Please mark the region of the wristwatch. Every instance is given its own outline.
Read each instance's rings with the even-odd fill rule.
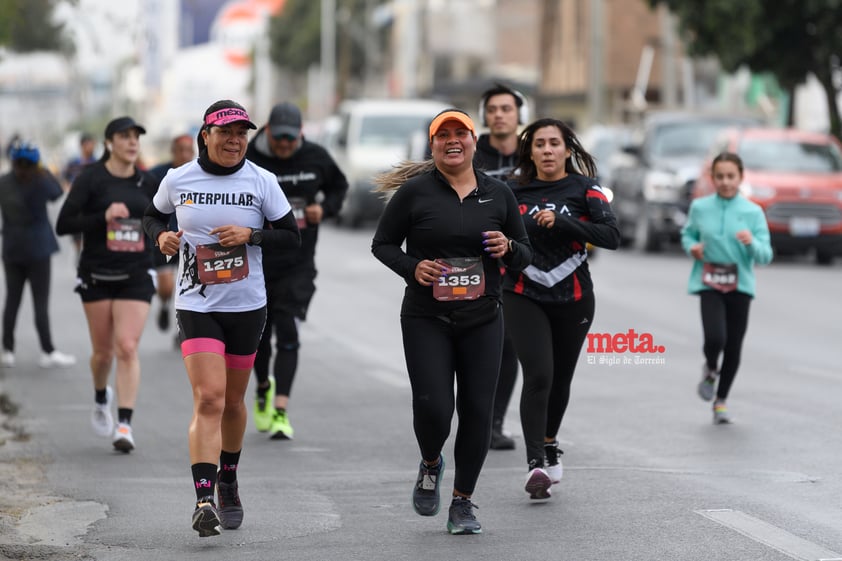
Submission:
[[[251,234],[249,238],[249,245],[260,246],[263,240],[263,233],[262,229],[255,228],[251,228]]]

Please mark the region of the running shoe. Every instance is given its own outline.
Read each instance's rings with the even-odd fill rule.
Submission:
[[[238,492],[238,483],[235,479],[234,483],[226,483],[217,480],[218,513],[221,519],[221,524],[224,529],[234,529],[239,528],[242,523],[243,515],[243,508],[241,504]]]
[[[286,411],[279,410],[275,410],[270,430],[271,434],[271,439],[276,440],[292,440],[294,431],[288,419]]]
[[[266,432],[270,430],[275,412],[273,405],[275,384],[274,379],[270,377],[269,381],[270,385],[268,389],[263,392],[257,391],[254,407],[254,423],[258,432]]]
[[[563,465],[560,457],[564,452],[558,448],[558,441],[552,441],[554,442],[544,444],[545,457],[546,463],[546,471],[552,482],[554,484],[560,483],[563,476]]]
[[[75,356],[61,352],[55,349],[52,353],[42,353],[39,361],[39,365],[41,368],[48,369],[58,367],[68,367],[76,364],[76,360]]]
[[[543,467],[537,465],[537,463],[534,459],[530,464],[530,468],[528,472],[525,486],[525,490],[529,495],[531,500],[542,501],[551,498],[551,490],[552,482],[550,477]]]
[[[192,517],[192,527],[199,533],[199,537],[206,537],[219,535],[221,532],[221,521],[212,496],[206,496],[198,501]]]
[[[14,367],[16,362],[14,353],[12,351],[4,350],[0,356],[0,366],[7,368]]]
[[[109,385],[106,389],[106,403],[102,404],[96,401],[91,416],[91,423],[94,433],[99,436],[106,437],[111,436],[114,429],[114,420],[110,409],[113,398],[113,393],[112,389]]]
[[[473,509],[479,508],[470,499],[462,497],[454,497],[450,506],[447,527],[450,534],[458,535],[473,534],[477,534],[482,532],[481,525],[474,515]]]
[[[495,420],[492,426],[492,432],[490,444],[490,449],[495,450],[511,450],[515,449],[515,440],[503,432],[503,424],[502,420],[499,421]]]
[[[711,401],[714,396],[717,373],[715,370],[710,370],[707,366],[707,364],[703,364],[703,376],[697,387],[697,391],[700,398],[705,401]]]
[[[441,454],[437,466],[432,468],[428,466],[422,461],[420,464],[417,479],[413,490],[412,497],[413,508],[417,514],[424,516],[434,516],[440,511],[440,485],[445,466],[444,458]]]
[[[159,330],[164,332],[169,329],[170,321],[169,308],[164,304],[162,304],[157,317],[157,323]]]
[[[718,401],[714,403],[713,414],[713,424],[729,424],[733,422],[728,411],[728,409],[724,401]]]
[[[116,450],[128,453],[132,451],[135,447],[131,426],[128,424],[120,422],[116,426],[113,437],[113,445]]]

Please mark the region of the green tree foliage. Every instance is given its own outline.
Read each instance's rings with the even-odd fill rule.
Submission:
[[[317,0],[286,0],[282,12],[270,20],[269,30],[270,42],[270,57],[274,64],[294,72],[305,72],[311,65],[319,63],[321,56],[321,3]],[[384,0],[336,0],[336,58],[338,65],[354,75],[360,75],[364,70],[365,60],[363,34],[372,32],[367,27],[366,17],[368,10]]]
[[[320,2],[312,0],[287,0],[281,13],[270,20],[269,34],[271,43],[270,50],[270,57],[275,64],[295,72],[304,72],[313,64],[317,64],[320,59]]]
[[[5,46],[11,50],[18,52],[29,52],[41,50],[70,52],[72,45],[64,32],[63,25],[54,23],[51,18],[58,0],[0,0],[0,46]]]
[[[664,3],[678,18],[690,55],[716,55],[726,71],[733,72],[744,64],[754,72],[768,72],[774,75],[782,86],[791,92],[813,72],[824,89],[829,108],[831,130],[838,138],[842,133],[842,121],[836,100],[840,90],[834,83],[833,75],[840,70],[840,57],[842,53],[842,0],[777,0],[773,4],[766,0],[648,0],[653,7]]]

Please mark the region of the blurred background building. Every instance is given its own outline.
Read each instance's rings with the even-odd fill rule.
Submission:
[[[479,94],[494,80],[502,80],[521,90],[532,102],[532,115],[555,115],[581,128],[591,124],[629,121],[648,108],[671,107],[759,114],[780,122],[791,100],[766,77],[743,72],[726,76],[714,60],[689,59],[678,37],[676,20],[663,7],[653,10],[645,0],[119,0],[80,0],[58,3],[54,18],[64,23],[76,46],[75,54],[1,52],[0,61],[0,142],[15,133],[71,151],[81,129],[100,135],[105,122],[116,114],[131,113],[150,130],[149,151],[163,151],[167,138],[182,131],[195,132],[205,107],[219,98],[235,98],[251,110],[256,121],[265,119],[272,104],[286,98],[301,104],[312,122],[328,117],[343,98],[428,97],[446,100],[475,113]],[[318,10],[320,55],[306,71],[290,70],[272,60],[271,31],[274,19],[307,7]],[[815,103],[815,85],[800,87],[795,108],[796,124],[809,129],[827,129],[823,103]]]

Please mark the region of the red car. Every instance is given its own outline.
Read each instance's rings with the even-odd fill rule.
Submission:
[[[695,185],[693,197],[700,197],[714,192],[710,172],[710,163],[714,155],[726,151],[735,152],[742,158],[744,165],[744,180],[740,191],[764,209],[769,227],[772,245],[777,254],[803,254],[813,250],[819,264],[830,264],[835,256],[842,256],[842,143],[832,135],[787,128],[747,128],[727,131],[713,144],[711,156],[707,160]]]

